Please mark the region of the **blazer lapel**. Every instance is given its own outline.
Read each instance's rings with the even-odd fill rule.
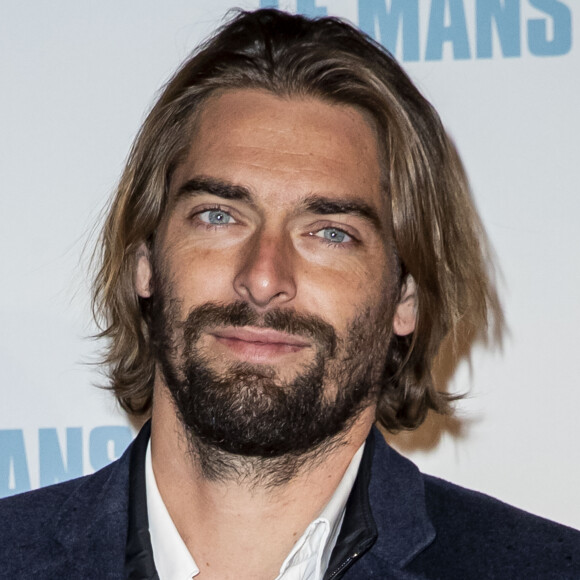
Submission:
[[[127,529],[129,465],[131,445],[119,460],[91,476],[84,478],[79,485],[63,504],[55,519],[56,540],[60,543],[61,552],[56,559],[61,562],[62,570],[70,577],[103,579],[124,578],[124,569]]]

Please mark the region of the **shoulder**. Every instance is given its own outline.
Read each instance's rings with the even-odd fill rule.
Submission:
[[[28,531],[28,526],[32,535],[46,523],[53,524],[57,515],[65,508],[74,508],[74,504],[93,500],[98,501],[98,497],[108,488],[107,484],[116,470],[116,464],[114,463],[93,474],[2,499],[0,501],[0,515],[3,525],[0,529],[0,538],[13,536],[13,534],[21,529]]]
[[[436,531],[436,539],[416,560],[431,568],[436,562],[445,562],[448,571],[446,577],[453,578],[485,577],[490,578],[580,578],[580,532],[516,508],[484,494],[469,490],[432,476],[423,475],[426,507],[430,519]]]
[[[41,526],[45,522],[52,522],[56,511],[61,509],[63,502],[75,492],[85,481],[94,476],[86,476],[54,485],[8,497],[0,500],[0,519],[7,524],[0,528],[0,537],[10,537],[20,529],[26,530],[30,525],[33,535],[35,527]]]
[[[539,578],[543,580],[580,580],[580,532],[513,507],[489,496],[422,473],[412,462],[388,446],[381,435],[376,433],[369,439],[374,446],[370,479],[368,484],[370,507],[377,530],[376,541],[366,558],[353,568],[351,578],[365,577],[358,572],[365,567],[370,571],[367,577],[389,577],[455,580],[528,580]]]
[[[580,539],[580,532],[570,528],[519,509],[485,494],[468,489],[429,475],[423,475],[426,506],[431,519],[438,529],[442,527],[450,534],[455,529],[461,529],[463,534],[467,531],[469,536],[477,536],[485,532],[494,532],[494,536],[486,540],[494,544],[510,539],[510,544],[526,541],[540,540],[544,543],[555,537]],[[514,531],[518,531],[518,538],[513,537]],[[580,543],[575,547],[580,550]]]
[[[0,578],[23,578],[34,571],[41,577],[55,577],[69,570],[71,565],[70,553],[89,555],[100,548],[115,550],[114,544],[121,544],[124,550],[124,542],[128,502],[129,450],[120,459],[94,474],[0,500],[0,570]]]

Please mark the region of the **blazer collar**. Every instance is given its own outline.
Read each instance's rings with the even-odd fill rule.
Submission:
[[[379,430],[374,427],[373,434],[376,441],[369,485],[369,496],[372,512],[376,522],[378,533],[377,542],[373,549],[375,554],[396,567],[402,568],[430,544],[434,541],[436,533],[427,512],[423,476],[415,465],[388,446]]]

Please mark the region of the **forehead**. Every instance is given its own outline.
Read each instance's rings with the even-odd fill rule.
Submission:
[[[372,204],[381,212],[386,208],[383,194],[381,162],[375,127],[369,115],[351,106],[335,104],[313,97],[280,97],[263,90],[241,89],[222,92],[210,97],[206,102],[195,124],[190,147],[185,159],[177,169],[172,182],[172,190],[193,177],[201,176],[219,178],[246,187],[263,201],[283,205],[295,203],[299,197],[318,194],[358,198]]]

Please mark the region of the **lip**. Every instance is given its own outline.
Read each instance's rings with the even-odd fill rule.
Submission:
[[[225,347],[236,356],[247,361],[260,363],[271,362],[278,358],[302,351],[310,346],[310,342],[300,336],[266,328],[250,327],[227,327],[214,330],[210,334],[216,339],[217,343]]]
[[[236,340],[251,343],[294,346],[299,347],[306,347],[311,344],[302,337],[271,329],[254,327],[227,327],[227,328],[216,330],[211,333],[217,338]]]

